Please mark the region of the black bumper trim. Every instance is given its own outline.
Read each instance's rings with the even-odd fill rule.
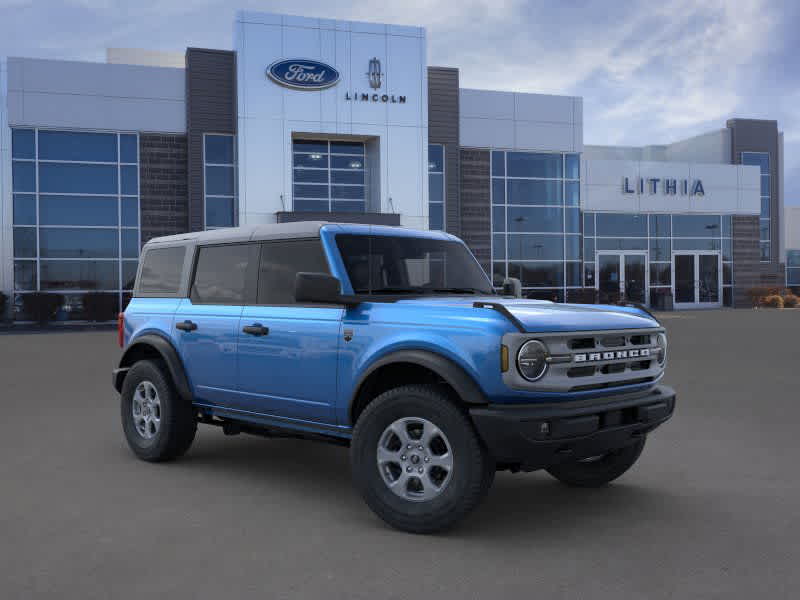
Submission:
[[[528,405],[493,405],[471,408],[469,412],[479,434],[497,463],[525,470],[534,470],[569,460],[591,457],[628,445],[668,420],[674,412],[676,397],[675,391],[666,386],[657,386],[649,391],[575,402]]]

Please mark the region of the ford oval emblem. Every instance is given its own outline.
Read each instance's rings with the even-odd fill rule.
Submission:
[[[328,88],[334,86],[340,80],[340,74],[334,67],[318,61],[307,59],[287,59],[274,62],[267,68],[267,76],[277,83],[289,88],[305,90],[316,90]]]

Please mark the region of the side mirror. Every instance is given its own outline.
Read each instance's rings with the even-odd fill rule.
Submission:
[[[503,283],[502,290],[502,296],[511,296],[517,298],[522,298],[522,288],[521,281],[516,278],[506,278]]]
[[[325,273],[302,272],[298,272],[296,276],[295,287],[295,298],[297,302],[306,302],[330,304],[338,304],[343,302],[341,291],[341,283],[337,278]]]

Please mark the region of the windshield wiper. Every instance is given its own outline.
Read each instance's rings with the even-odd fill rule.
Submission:
[[[426,289],[418,287],[383,287],[385,288],[367,289],[359,289],[355,290],[355,294],[363,294],[367,295],[372,294],[418,294],[425,293]]]
[[[469,294],[494,295],[490,292],[476,288],[466,287],[448,287],[446,288],[427,288],[427,290],[437,293],[446,293]]]

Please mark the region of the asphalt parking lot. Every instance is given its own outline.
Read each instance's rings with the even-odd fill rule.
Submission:
[[[562,486],[545,474],[499,474],[488,500],[458,530],[439,536],[415,536],[392,531],[373,515],[351,487],[346,449],[319,443],[224,435],[216,429],[201,428],[189,454],[177,463],[154,465],[137,461],[125,446],[109,372],[119,353],[113,331],[0,335],[0,394],[2,409],[0,450],[0,597],[5,598],[404,598],[792,598],[800,596],[800,350],[800,310],[669,313],[663,320],[670,333],[670,362],[666,381],[680,392],[676,417],[652,436],[637,466],[606,490],[575,491]]]

